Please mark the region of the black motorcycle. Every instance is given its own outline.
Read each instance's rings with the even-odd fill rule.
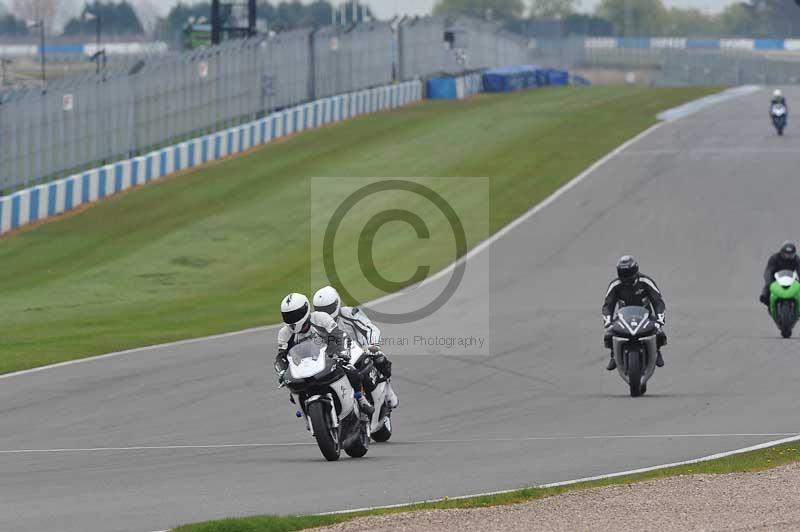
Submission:
[[[658,325],[647,309],[637,306],[629,306],[619,310],[611,326],[613,352],[620,376],[629,384],[630,393],[631,397],[638,397],[645,394],[647,390],[647,383],[655,371],[657,354],[657,341]]]

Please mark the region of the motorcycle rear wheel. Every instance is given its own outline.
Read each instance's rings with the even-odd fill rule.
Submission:
[[[370,439],[368,422],[362,422],[359,436],[351,445],[345,448],[345,452],[351,457],[358,458],[365,456],[369,448]]]
[[[392,437],[391,423],[388,418],[383,427],[377,431],[371,434],[374,441],[382,443],[387,441]]]

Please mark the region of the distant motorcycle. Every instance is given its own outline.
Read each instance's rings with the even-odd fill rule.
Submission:
[[[370,420],[366,413],[362,413],[344,367],[351,363],[353,354],[360,358],[360,348],[353,346],[351,352],[345,351],[338,356],[329,357],[326,353],[326,348],[311,337],[292,347],[287,356],[289,364],[283,383],[291,393],[292,402],[298,406],[297,416],[305,419],[306,427],[316,439],[319,449],[328,461],[338,461],[342,448],[349,456],[359,458],[367,454],[370,442]],[[361,365],[363,371],[368,374],[374,370],[371,361],[365,360]]]
[[[771,115],[773,124],[779,136],[783,136],[784,129],[786,128],[787,122],[787,118],[788,112],[786,106],[780,103],[776,103],[771,105]]]
[[[783,338],[788,338],[792,336],[793,329],[798,320],[798,313],[800,313],[800,282],[795,271],[784,270],[777,272],[774,276],[775,280],[770,287],[770,295],[769,308],[770,314],[778,327]]]
[[[613,352],[619,374],[624,381],[628,383],[631,397],[638,397],[645,394],[647,390],[647,383],[654,373],[656,367],[658,326],[648,310],[638,306],[628,306],[619,310],[611,326]]]

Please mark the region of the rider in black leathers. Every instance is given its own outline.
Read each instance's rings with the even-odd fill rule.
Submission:
[[[787,241],[783,243],[779,252],[772,255],[769,259],[764,272],[764,285],[759,299],[762,304],[769,305],[770,286],[774,280],[775,273],[783,270],[796,271],[800,275],[800,258],[797,254],[797,248],[795,242]]]
[[[657,342],[658,348],[656,366],[663,367],[664,363],[660,348],[667,344],[667,337],[663,331],[666,307],[661,292],[653,279],[639,272],[639,264],[633,256],[624,256],[617,262],[617,269],[618,277],[611,282],[607,290],[602,310],[604,325],[607,329],[604,339],[604,344],[606,348],[612,349],[612,337],[609,329],[611,325],[613,316],[618,307],[637,306],[648,308],[655,314],[659,327],[657,335]],[[617,367],[612,350],[607,370],[612,371]]]

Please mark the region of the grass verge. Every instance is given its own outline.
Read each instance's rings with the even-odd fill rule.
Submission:
[[[522,503],[575,491],[613,485],[628,484],[669,477],[687,475],[740,473],[761,471],[800,461],[800,441],[766,449],[741,454],[716,460],[658,470],[645,473],[551,488],[528,488],[502,494],[450,500],[446,498],[438,501],[370,511],[320,516],[259,516],[250,518],[230,519],[180,526],[172,532],[288,532],[329,525],[367,516],[411,512],[421,510],[475,508]]]
[[[4,318],[0,342],[0,374],[113,351],[229,331],[278,322],[277,302],[290,290],[309,292],[309,251],[310,181],[311,177],[490,177],[488,232],[496,231],[620,144],[653,124],[657,113],[716,91],[708,88],[651,89],[627,87],[596,87],[543,90],[504,96],[482,96],[463,102],[425,103],[401,110],[357,119],[334,127],[313,131],[243,156],[131,191],[76,214],[0,239],[0,312]],[[386,278],[407,278],[404,273],[419,260],[416,235],[398,230],[383,250]],[[454,260],[451,251],[435,249],[425,260],[436,270]],[[488,200],[483,192],[464,186],[459,192],[464,205]],[[344,280],[364,284],[355,268],[339,272]],[[364,299],[382,294],[367,288],[359,293]]]

